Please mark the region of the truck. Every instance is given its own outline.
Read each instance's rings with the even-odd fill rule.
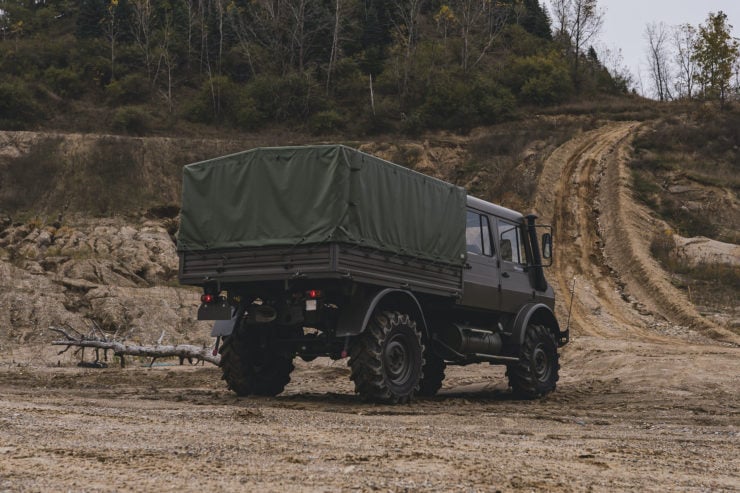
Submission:
[[[531,400],[555,391],[560,369],[558,349],[569,341],[569,331],[561,329],[554,313],[554,294],[542,270],[552,263],[552,228],[536,223],[536,218],[468,195],[464,189],[340,144],[258,148],[184,166],[178,241],[179,283],[203,288],[197,319],[215,321],[212,329],[226,386],[240,396],[276,396],[288,385],[296,356],[308,362],[318,357],[347,358],[356,392],[369,401],[394,404],[410,402],[415,396],[433,396],[441,387],[447,366],[483,363],[506,366],[507,381],[515,395]]]

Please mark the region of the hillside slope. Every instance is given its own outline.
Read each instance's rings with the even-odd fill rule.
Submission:
[[[709,337],[736,344],[740,343],[740,337],[699,314],[683,293],[671,284],[666,273],[650,254],[650,243],[654,232],[667,229],[667,225],[633,200],[630,188],[631,180],[628,167],[631,141],[640,127],[639,123],[628,122],[610,124],[582,135],[559,148],[547,159],[539,182],[535,209],[555,226],[555,237],[560,249],[555,271],[555,282],[560,294],[560,318],[566,320],[568,316],[563,301],[569,300],[569,291],[576,290],[571,321],[580,333],[608,337],[633,337],[646,340],[661,340],[660,334],[677,335],[683,338],[696,339],[693,330]]]

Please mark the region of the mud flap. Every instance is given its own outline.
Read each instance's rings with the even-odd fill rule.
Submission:
[[[231,308],[231,318],[227,320],[223,320],[223,319],[215,321],[211,332],[211,337],[223,337],[231,335],[235,326],[236,321],[238,317],[237,310]]]

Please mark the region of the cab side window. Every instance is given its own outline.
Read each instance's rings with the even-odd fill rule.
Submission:
[[[466,236],[467,252],[479,255],[492,256],[493,252],[490,233],[490,227],[488,217],[473,211],[467,211],[466,228]]]
[[[502,260],[522,264],[526,264],[526,255],[522,240],[520,228],[516,225],[505,221],[499,221],[498,225],[500,236],[500,256]]]

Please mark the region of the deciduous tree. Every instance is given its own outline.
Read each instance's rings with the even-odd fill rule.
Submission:
[[[694,47],[696,43],[697,35],[697,29],[689,24],[682,24],[675,28],[673,34],[673,41],[675,57],[675,63],[677,67],[675,86],[678,96],[689,99],[693,98],[696,81],[697,70],[697,66],[693,57]]]
[[[667,101],[672,98],[671,94],[669,81],[671,77],[669,62],[670,58],[669,45],[669,31],[667,27],[664,23],[657,23],[653,22],[646,26],[645,37],[648,42],[648,49],[647,56],[649,69],[655,92],[660,101]]]
[[[580,59],[583,51],[600,31],[603,23],[603,12],[598,6],[596,0],[552,0],[552,6],[557,38],[567,40],[569,46],[566,47],[572,57],[573,79],[577,90],[580,86]]]
[[[711,99],[718,99],[723,108],[729,92],[731,79],[733,74],[733,66],[740,55],[740,43],[731,36],[732,25],[728,24],[726,14],[719,10],[718,14],[710,13],[706,25],[699,26],[699,33],[694,48],[693,58],[699,69],[696,80],[701,84],[704,97]]]

